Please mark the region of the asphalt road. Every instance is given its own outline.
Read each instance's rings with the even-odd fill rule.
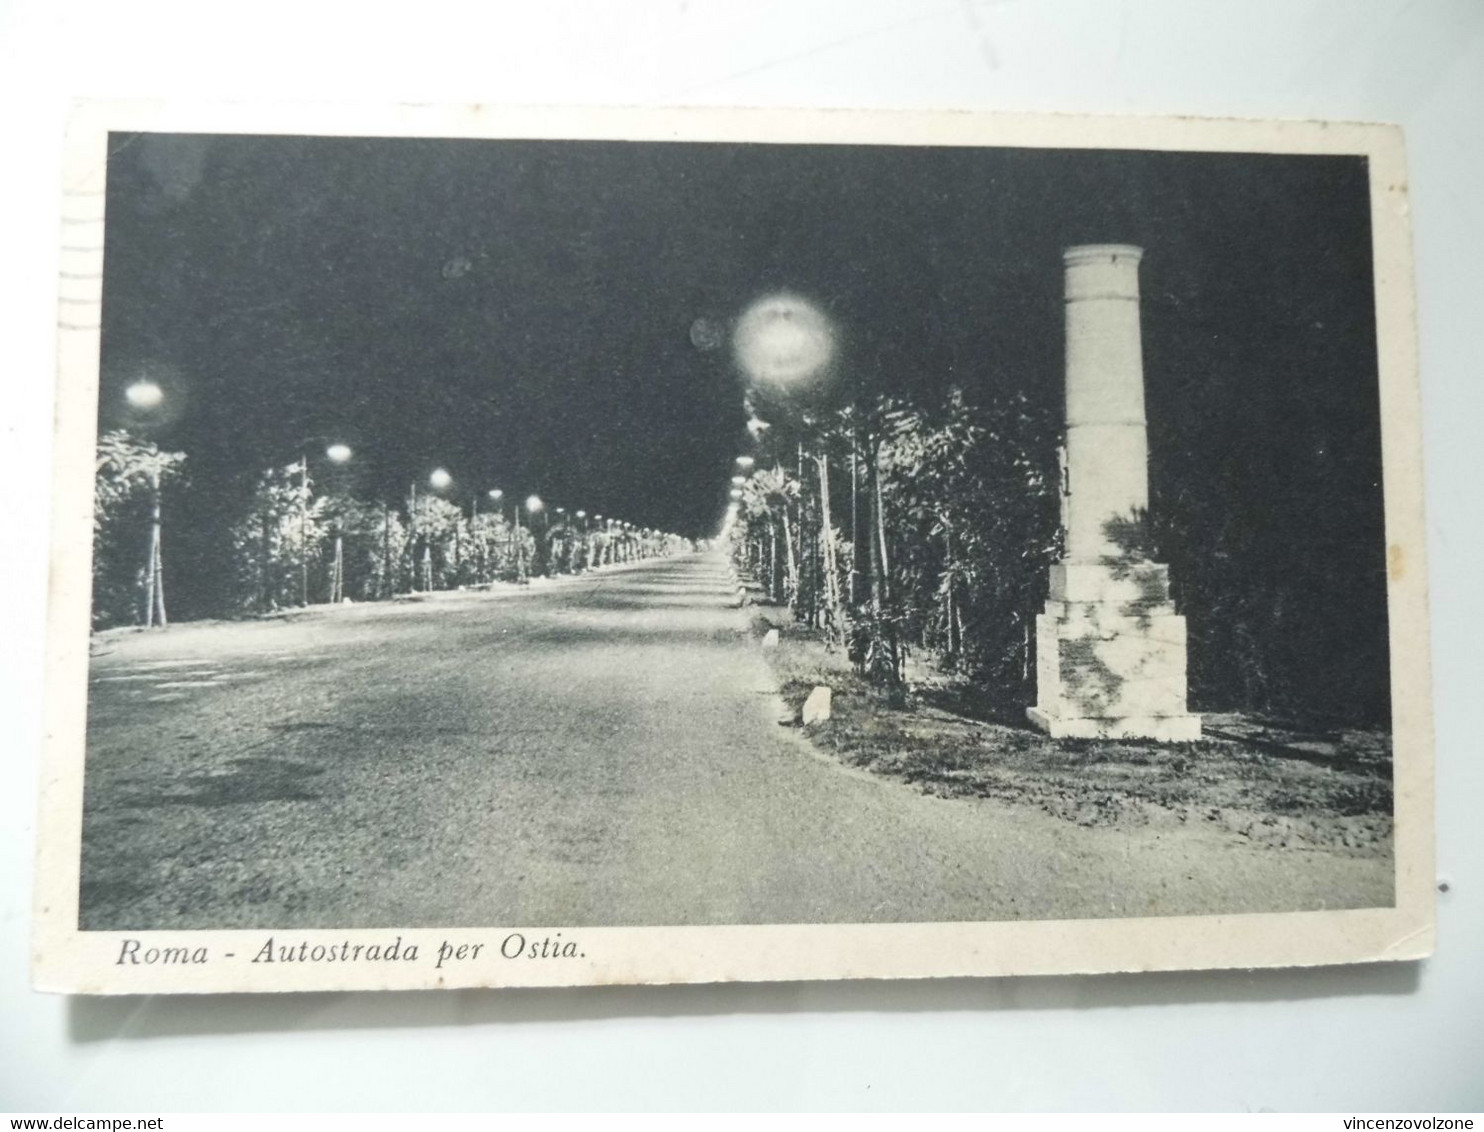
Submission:
[[[1297,855],[1252,849],[1206,833],[1086,829],[998,801],[943,800],[842,766],[815,751],[796,728],[782,727],[775,685],[717,558],[696,556],[607,570],[512,592],[440,594],[424,600],[323,609],[265,621],[182,625],[163,633],[106,633],[94,639],[84,831],[82,927],[102,929],[664,924],[995,919],[1191,913],[1324,906],[1327,893],[1365,890],[1373,865],[1336,859],[1311,874]]]

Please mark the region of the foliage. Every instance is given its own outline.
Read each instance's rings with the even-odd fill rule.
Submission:
[[[331,517],[326,498],[315,497],[298,464],[269,469],[258,480],[247,512],[229,530],[233,562],[237,613],[266,612],[297,606],[308,600],[323,600],[323,595],[310,588],[319,577]]]
[[[158,446],[119,430],[100,435],[96,448],[93,526],[93,624],[96,629],[141,621],[143,583],[149,551],[149,533],[156,490],[165,494],[179,487],[184,454],[161,451]]]
[[[354,601],[386,599],[407,585],[408,533],[401,514],[390,507],[343,496],[333,496],[326,501],[326,519],[331,539],[338,537],[341,543],[344,578],[344,596]],[[322,600],[330,590],[329,569],[333,558],[321,552],[317,557],[318,572],[311,580],[311,601]]]
[[[907,649],[921,646],[999,690],[1007,703],[1024,703],[1030,672],[1030,631],[1057,541],[1054,425],[1019,396],[977,406],[952,389],[941,404],[925,405],[887,398],[791,422],[792,428],[762,433],[760,467],[743,485],[732,540],[735,555],[772,600],[791,605],[796,620],[846,642],[859,671],[887,687],[901,684]]]
[[[895,578],[900,591],[899,606],[908,637],[940,651],[950,666],[958,666],[1000,692],[1007,705],[1023,704],[1031,690],[1031,640],[1035,615],[1043,601],[1048,568],[1058,549],[1056,478],[1045,456],[1055,451],[1055,429],[1020,397],[1008,397],[989,406],[971,406],[954,390],[934,413],[895,404],[883,411],[884,433],[879,457],[888,523],[898,544]]]
[[[480,513],[428,492],[395,506],[321,484],[297,462],[263,472],[245,493],[217,493],[226,510],[220,527],[226,536],[213,548],[229,565],[213,615],[258,615],[339,598],[353,602],[387,600],[404,593],[520,581],[540,573],[569,573],[695,549],[689,540],[611,519],[601,524],[576,520],[524,522],[517,528],[500,511]],[[181,482],[178,470],[184,458],[121,432],[110,432],[98,439],[94,519],[94,627],[140,622],[156,487],[160,488],[162,529],[169,531]]]

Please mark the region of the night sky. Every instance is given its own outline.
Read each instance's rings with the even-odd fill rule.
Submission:
[[[1383,603],[1379,436],[1366,169],[1362,158],[943,148],[115,135],[109,173],[100,426],[131,426],[190,458],[184,524],[203,545],[213,516],[249,489],[254,470],[295,459],[300,438],[321,433],[354,445],[353,484],[363,495],[395,500],[441,464],[467,493],[494,488],[701,537],[713,531],[725,505],[730,461],[744,443],[743,387],[727,349],[698,349],[690,331],[698,318],[725,328],[753,298],[781,288],[809,297],[828,312],[841,337],[839,396],[893,390],[930,400],[955,383],[980,400],[1013,389],[1058,405],[1062,381],[1061,249],[1085,241],[1140,244],[1154,500],[1199,476],[1233,483],[1231,506],[1286,546],[1314,528],[1316,492],[1343,500],[1331,540],[1352,540],[1361,562],[1303,559],[1319,584],[1352,584]],[[171,420],[151,425],[127,417],[122,390],[142,376],[165,387]]]

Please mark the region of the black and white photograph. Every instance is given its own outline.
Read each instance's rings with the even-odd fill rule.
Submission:
[[[1408,279],[1372,153],[1292,128],[1271,147],[1129,143],[1112,127],[974,143],[906,132],[726,130],[460,133],[169,127],[104,129],[65,199],[60,307],[64,378],[76,367],[75,443],[59,444],[58,498],[71,500],[51,646],[78,684],[50,765],[73,784],[51,793],[50,928],[90,954],[107,989],[364,985],[698,979],[1100,968],[1088,931],[1113,921],[1122,943],[1105,965],[1185,965],[1184,930],[1213,941],[1249,917],[1252,965],[1288,962],[1273,939],[1302,939],[1304,915],[1406,912],[1427,947],[1430,909],[1401,891],[1426,857],[1429,760],[1415,430],[1409,339]],[[1076,955],[1021,938],[1038,960],[983,959],[996,928],[1024,923],[1080,940]],[[664,955],[663,931],[791,927],[822,935],[726,934],[726,950]],[[1308,957],[1366,958],[1335,923]],[[647,961],[620,955],[621,929],[643,929]]]

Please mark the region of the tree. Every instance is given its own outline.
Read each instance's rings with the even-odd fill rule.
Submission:
[[[179,482],[184,454],[161,451],[156,445],[119,430],[100,435],[96,450],[93,537],[93,587],[92,620],[94,629],[128,623],[165,624],[162,534],[162,502],[165,492]]]
[[[343,571],[341,597],[358,601],[385,600],[399,591],[407,582],[408,533],[401,515],[389,506],[337,495],[327,499],[325,506],[325,519],[331,538],[341,544]]]
[[[236,577],[235,611],[264,613],[301,604],[304,570],[318,574],[317,567],[331,533],[332,503],[325,497],[313,497],[311,486],[306,484],[299,464],[269,469],[260,477],[253,493],[247,514],[231,527],[229,534]]]
[[[757,577],[769,599],[774,602],[791,604],[798,588],[797,577],[796,535],[790,526],[791,509],[799,494],[799,481],[790,478],[781,466],[758,470],[742,484],[739,506],[740,522],[733,528],[744,540],[740,555],[746,568]]]
[[[410,564],[414,590],[432,590],[448,588],[462,583],[468,562],[465,551],[474,548],[467,521],[461,508],[437,496],[421,494],[412,505],[409,526],[409,549],[412,560]]]
[[[1017,394],[976,405],[954,388],[940,402],[924,404],[901,398],[875,398],[829,414],[802,414],[764,435],[761,459],[773,462],[744,483],[733,538],[738,561],[759,576],[769,597],[787,599],[800,623],[825,630],[828,639],[848,639],[852,657],[862,672],[896,696],[902,691],[907,647],[913,642],[936,653],[945,666],[959,668],[994,690],[1007,706],[1021,707],[1031,691],[1031,626],[1058,543],[1055,425]],[[807,473],[795,478],[783,469],[795,461]],[[849,538],[836,516],[849,512]]]
[[[885,413],[881,457],[884,501],[899,547],[896,566],[905,630],[971,674],[1009,708],[1020,708],[1032,692],[1031,647],[1035,614],[1044,597],[1048,569],[1059,548],[1058,485],[1051,457],[1055,450],[1055,425],[1022,397],[1010,394],[987,405],[972,405],[954,389],[934,412],[894,404]]]

